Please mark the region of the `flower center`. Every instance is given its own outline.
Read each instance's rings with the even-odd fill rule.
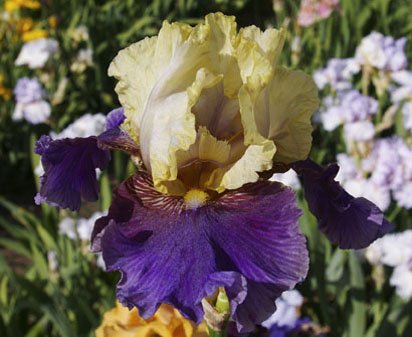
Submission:
[[[205,192],[199,189],[191,189],[185,194],[184,199],[185,204],[187,208],[192,209],[196,209],[201,206],[202,206],[206,203],[209,198],[209,195]]]

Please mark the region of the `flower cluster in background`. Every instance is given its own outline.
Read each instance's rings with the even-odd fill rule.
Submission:
[[[406,301],[412,300],[412,230],[405,230],[407,231],[388,235],[378,240],[366,249],[365,254],[366,258],[372,265],[377,266],[385,265],[393,268],[392,274],[389,281],[391,286],[395,287],[396,292],[400,297]]]
[[[40,82],[37,78],[29,78],[25,77],[19,79],[14,89],[14,93],[16,104],[12,117],[13,120],[18,121],[23,119],[32,124],[39,124],[47,121],[51,113],[51,108],[49,103],[45,99],[45,93]]]
[[[395,39],[373,31],[361,41],[353,58],[328,60],[326,68],[315,71],[314,78],[318,86],[325,94],[317,119],[326,131],[342,130],[342,137],[345,144],[346,152],[337,154],[336,158],[341,168],[337,178],[352,195],[365,197],[373,201],[383,210],[388,210],[393,199],[399,207],[412,208],[412,203],[408,197],[412,191],[412,151],[410,133],[400,132],[395,120],[400,118],[404,129],[409,130],[412,117],[410,106],[412,77],[406,69],[408,65],[405,49],[406,38]]]
[[[303,296],[296,290],[291,290],[283,293],[276,301],[277,308],[274,314],[269,319],[261,324],[269,330],[269,337],[283,337],[305,335],[316,337],[325,337],[324,332],[325,330],[315,323],[311,321],[308,317],[302,317],[300,311],[304,301]]]

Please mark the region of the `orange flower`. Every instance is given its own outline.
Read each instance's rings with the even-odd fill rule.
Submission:
[[[203,322],[198,328],[188,320],[182,317],[180,313],[168,305],[162,304],[153,317],[147,320],[140,317],[136,308],[130,310],[117,302],[117,306],[104,314],[103,322],[96,331],[96,337],[152,337],[156,336],[163,337],[207,337],[206,326]]]

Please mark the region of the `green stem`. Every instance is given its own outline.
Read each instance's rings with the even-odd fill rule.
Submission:
[[[229,300],[227,296],[224,287],[218,289],[212,297],[203,299],[202,304],[204,312],[204,319],[207,325],[208,329],[208,333],[210,337],[227,337],[227,330],[228,322],[230,318],[230,307]]]
[[[208,333],[210,337],[227,337],[227,329],[225,328],[224,330],[220,331],[213,330],[212,328],[208,326]]]

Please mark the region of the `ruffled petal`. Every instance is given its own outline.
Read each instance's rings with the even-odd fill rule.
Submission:
[[[64,208],[68,208],[72,210],[79,210],[82,199],[89,201],[95,201],[98,197],[98,183],[96,177],[96,168],[103,169],[107,166],[110,159],[110,154],[107,150],[103,150],[98,147],[96,137],[81,138],[53,140],[48,136],[42,136],[36,144],[35,152],[41,156],[42,164],[45,171],[44,175],[40,178],[40,190],[38,195],[35,199],[37,203],[44,201]]]
[[[99,220],[93,235],[93,245],[95,249],[101,248],[108,271],[121,270],[122,276],[117,288],[118,299],[130,307],[137,306],[143,318],[151,317],[161,303],[168,303],[180,310],[183,315],[199,323],[203,315],[201,300],[219,286],[227,287],[227,292],[232,304],[233,315],[239,319],[238,328],[248,332],[253,325],[262,321],[272,314],[274,302],[281,291],[292,287],[306,276],[308,261],[305,239],[299,232],[298,219],[300,212],[296,206],[293,191],[279,184],[268,182],[249,184],[197,209],[187,209],[182,198],[166,196],[156,191],[150,178],[143,174],[137,174],[129,179],[118,188],[108,216]],[[264,302],[264,308],[255,314],[246,306],[248,290],[269,297]],[[248,321],[244,325],[242,321],[246,316]]]
[[[249,129],[253,126],[258,134],[266,139],[274,140],[277,150],[273,160],[277,162],[290,163],[294,161],[306,159],[311,147],[312,138],[311,135],[312,130],[311,119],[313,112],[317,109],[319,102],[317,88],[311,77],[300,71],[293,71],[280,67],[276,67],[273,75],[265,88],[257,93],[247,88],[241,91],[239,98],[241,105],[241,111],[250,111],[248,117]]]
[[[279,30],[271,28],[261,31],[258,27],[254,26],[250,26],[240,29],[239,34],[241,38],[250,40],[256,42],[260,48],[261,54],[264,54],[272,66],[276,65],[279,56],[283,48],[284,43],[286,34],[285,30],[283,28]]]
[[[336,244],[343,249],[360,249],[366,247],[376,240],[392,230],[393,225],[386,220],[382,212],[375,204],[364,198],[355,198],[344,190],[334,179],[339,169],[338,164],[333,164],[323,168],[309,159],[307,160],[295,163],[292,166],[298,174],[302,176],[305,195],[310,210],[316,217],[319,223],[319,228],[329,239],[332,243]]]

